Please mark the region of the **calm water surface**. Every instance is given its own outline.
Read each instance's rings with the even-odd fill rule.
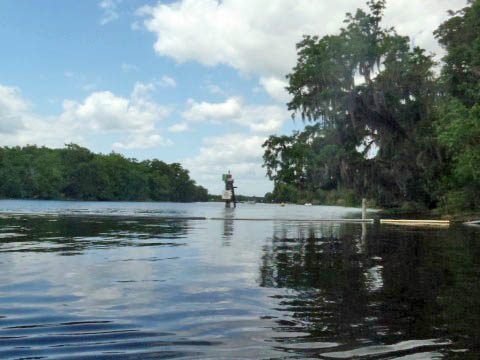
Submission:
[[[237,209],[224,209],[220,203],[201,204],[105,203],[26,201],[0,201],[0,359],[352,359],[480,359],[480,229],[456,225],[448,229],[312,222],[307,219],[359,218],[360,210],[344,208],[239,204]],[[222,217],[226,220],[191,220],[195,217]],[[273,219],[268,221],[234,220],[247,217]]]

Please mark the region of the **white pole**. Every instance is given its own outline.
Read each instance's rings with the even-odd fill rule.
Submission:
[[[366,218],[367,206],[367,202],[365,198],[363,198],[362,201],[362,220],[365,220]]]

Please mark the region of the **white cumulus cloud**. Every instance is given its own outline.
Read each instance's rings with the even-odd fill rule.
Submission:
[[[187,121],[200,122],[208,121],[217,124],[233,123],[247,127],[254,133],[272,133],[280,130],[289,116],[284,107],[275,105],[244,105],[242,99],[238,97],[231,97],[220,103],[198,102],[191,99],[188,101],[189,109],[181,114]]]
[[[249,105],[242,109],[242,110],[238,116],[232,119],[233,122],[248,127],[253,133],[264,133],[271,134],[276,132],[281,129],[284,123],[290,116],[284,107],[275,105]]]
[[[189,130],[189,125],[186,123],[179,123],[173,125],[168,128],[168,131],[175,133],[185,132],[185,131]]]
[[[169,109],[154,102],[149,99],[148,93],[154,89],[154,84],[149,84],[137,83],[135,86],[130,98],[117,96],[108,91],[99,92],[95,92],[91,94],[81,103],[69,100],[63,101],[64,113],[60,116],[64,119],[76,124],[77,127],[87,127],[94,131],[108,131],[125,130],[137,132],[146,132],[155,130],[155,123],[169,113]]]
[[[327,11],[329,7],[327,3],[309,0],[266,0],[261,2],[252,0],[182,0],[171,3],[160,3],[155,6],[146,6],[139,9],[138,14],[145,17],[143,24],[148,30],[156,34],[157,38],[154,47],[158,54],[172,57],[180,62],[195,60],[206,65],[226,64],[245,72],[284,74],[295,61],[295,45],[304,33],[313,33],[318,27],[318,19],[322,11]]]
[[[115,147],[127,149],[153,147],[170,145],[171,141],[165,139],[158,133],[157,124],[170,112],[170,108],[154,102],[149,95],[156,87],[152,84],[137,83],[129,97],[122,97],[107,91],[90,93],[83,101],[63,100],[63,112],[57,116],[41,116],[32,112],[28,104],[18,88],[10,87],[0,84],[0,142],[5,145],[19,145],[34,144],[55,147],[61,146],[66,143],[73,142],[85,145],[89,136],[101,134],[112,134],[122,139],[115,143]]]
[[[0,143],[4,146],[12,146],[32,144],[55,146],[59,146],[69,142],[73,142],[82,143],[82,135],[74,133],[72,124],[63,122],[57,117],[42,117],[32,112],[28,102],[17,87],[12,87],[0,84]]]
[[[0,134],[14,134],[24,128],[29,117],[28,110],[29,110],[29,106],[25,99],[24,100],[19,88],[6,86],[0,84]]]
[[[207,121],[218,122],[224,119],[230,118],[240,113],[242,105],[242,100],[237,97],[232,97],[221,103],[197,102],[192,99],[188,100],[189,109],[181,114],[187,120],[200,122]]]
[[[285,79],[281,79],[274,76],[260,78],[260,83],[264,88],[267,93],[274,99],[282,103],[286,103],[290,101],[292,97],[288,93],[286,89],[285,89],[288,83]]]
[[[327,1],[305,0],[179,0],[171,2],[160,2],[154,6],[144,6],[137,11],[145,28],[156,35],[154,49],[157,54],[174,58],[178,63],[192,60],[208,66],[225,64],[245,73],[252,73],[258,75],[264,88],[274,99],[284,102],[288,99],[282,88],[285,77],[296,63],[296,53],[295,44],[299,42],[304,34],[317,35],[321,36],[338,32],[346,12],[355,12],[358,7],[365,7],[365,1],[349,0],[338,0],[333,4]],[[411,0],[407,2],[403,0],[389,0],[386,6],[384,27],[395,26],[400,34],[410,36],[415,44],[437,53],[441,51],[432,33],[441,22],[446,19],[448,9],[458,9],[466,5],[466,0]]]

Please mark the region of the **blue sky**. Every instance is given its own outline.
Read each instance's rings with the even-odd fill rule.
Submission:
[[[114,151],[140,160],[156,158],[168,162],[179,162],[190,171],[193,178],[214,193],[221,193],[221,173],[231,169],[240,194],[261,195],[273,188],[262,167],[262,143],[270,134],[287,134],[304,126],[300,120],[292,121],[285,105],[289,98],[284,89],[286,75],[295,64],[295,45],[303,34],[324,35],[338,31],[346,12],[364,6],[363,1],[341,0],[334,2],[319,0],[189,0],[167,1],[137,0],[85,0],[79,1],[41,0],[5,0],[0,3],[0,42],[2,46],[0,65],[0,145],[5,146],[32,144],[61,147],[66,143],[75,142],[96,152],[108,153]],[[446,18],[448,9],[458,9],[466,4],[466,0],[389,0],[384,25],[396,27],[399,33],[409,35],[413,42],[440,56],[442,52],[431,33]]]

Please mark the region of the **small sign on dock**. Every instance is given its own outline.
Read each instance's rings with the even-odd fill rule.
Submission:
[[[225,200],[231,200],[232,198],[232,192],[229,190],[224,190],[223,194],[222,195],[222,199]]]

